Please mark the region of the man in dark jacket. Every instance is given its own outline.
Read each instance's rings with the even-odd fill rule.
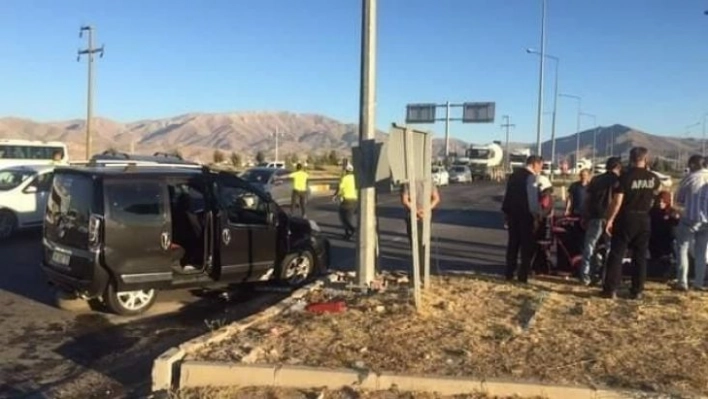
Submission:
[[[593,178],[586,188],[586,201],[585,199],[582,215],[582,223],[585,230],[585,234],[581,268],[579,278],[584,285],[589,285],[594,274],[595,270],[591,270],[591,261],[594,254],[597,243],[600,239],[604,231],[607,212],[612,196],[612,192],[618,180],[622,167],[620,157],[609,157],[606,162],[606,172]]]
[[[527,158],[526,167],[515,170],[508,179],[507,185],[502,207],[508,229],[508,241],[506,257],[506,269],[505,276],[507,280],[513,280],[514,275],[517,271],[519,252],[521,252],[521,266],[518,271],[518,281],[527,283],[531,262],[535,248],[534,235],[535,229],[540,217],[539,195],[536,179],[542,168],[543,160],[540,156],[533,155]]]

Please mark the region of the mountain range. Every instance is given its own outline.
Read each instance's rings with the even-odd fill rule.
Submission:
[[[301,156],[335,150],[343,154],[358,141],[359,132],[357,124],[343,123],[323,115],[282,112],[242,112],[238,113],[192,113],[168,118],[143,120],[125,123],[103,118],[94,118],[92,126],[94,153],[109,149],[128,152],[132,149],[139,153],[148,154],[158,151],[168,152],[178,150],[187,158],[209,162],[216,148],[228,154],[234,152],[251,157],[262,150],[268,159],[274,157],[275,141],[274,133],[278,132],[279,150],[281,157],[291,153]],[[696,140],[657,136],[619,124],[579,132],[581,156],[591,156],[594,131],[597,156],[609,154],[610,145],[614,142],[614,154],[625,153],[632,146],[643,145],[653,151],[686,152],[694,151],[701,146]],[[0,118],[0,138],[67,142],[72,159],[83,159],[85,152],[85,120],[73,120],[53,122],[42,122],[12,117]],[[560,158],[575,152],[576,138],[575,134],[556,139],[556,153]],[[450,139],[450,151],[459,153],[470,144],[462,140]],[[436,138],[433,143],[435,153],[442,154],[444,150],[444,139]],[[543,143],[543,153],[548,154],[551,150],[550,140]],[[386,140],[386,133],[377,130],[377,139]],[[514,143],[509,147],[516,148],[526,146],[520,143]]]

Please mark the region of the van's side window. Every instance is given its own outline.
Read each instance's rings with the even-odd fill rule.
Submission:
[[[141,224],[146,224],[163,223],[165,218],[164,211],[164,196],[162,188],[159,184],[147,182],[111,182],[104,187],[106,191],[105,195],[108,200],[109,214],[112,220],[120,223]]]
[[[226,211],[230,222],[236,224],[263,225],[267,224],[267,202],[263,200],[254,192],[243,187],[227,186],[220,186],[219,198],[221,205]]]

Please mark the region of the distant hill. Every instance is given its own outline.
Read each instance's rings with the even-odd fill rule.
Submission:
[[[318,114],[299,114],[287,112],[244,112],[240,113],[192,113],[169,118],[153,119],[124,123],[98,117],[94,121],[94,151],[99,152],[110,148],[120,151],[130,151],[132,145],[138,153],[179,150],[186,157],[210,161],[215,148],[227,153],[236,152],[247,158],[255,156],[258,151],[263,151],[269,159],[274,156],[275,141],[273,135],[276,130],[280,132],[279,146],[281,155],[297,154],[302,158],[310,154],[335,150],[344,155],[358,142],[359,133],[357,124],[344,123]],[[66,142],[70,149],[72,159],[83,159],[85,149],[85,120],[74,120],[42,123],[26,119],[7,117],[0,119],[0,138],[17,138],[37,140],[54,140]],[[609,144],[614,141],[616,153],[624,153],[634,145],[643,145],[653,150],[675,155],[679,149],[684,153],[693,151],[701,146],[696,140],[678,139],[653,135],[617,124],[607,127],[601,127],[597,133],[597,156],[609,155]],[[557,138],[557,154],[562,158],[575,152],[575,135]],[[582,156],[591,156],[593,129],[580,132]],[[462,140],[450,138],[450,152],[463,154],[469,143]],[[432,151],[439,156],[444,154],[444,140],[442,134],[436,132]],[[550,154],[551,145],[549,140],[542,145],[544,154]],[[520,143],[509,143],[511,149],[533,146]],[[378,140],[386,140],[386,132],[377,131]]]

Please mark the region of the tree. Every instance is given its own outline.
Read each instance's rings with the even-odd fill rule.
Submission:
[[[217,164],[221,163],[225,160],[225,156],[224,153],[217,149],[217,150],[214,151],[213,156],[213,162]]]
[[[331,150],[328,155],[327,158],[327,163],[331,165],[337,165],[339,162],[339,158],[337,153],[335,150]]]
[[[241,167],[242,165],[242,160],[240,154],[236,153],[237,152],[232,152],[230,158],[231,163],[236,167]]]
[[[264,155],[263,151],[258,151],[255,158],[256,158],[256,162],[259,164],[261,164],[265,162],[265,153]]]

